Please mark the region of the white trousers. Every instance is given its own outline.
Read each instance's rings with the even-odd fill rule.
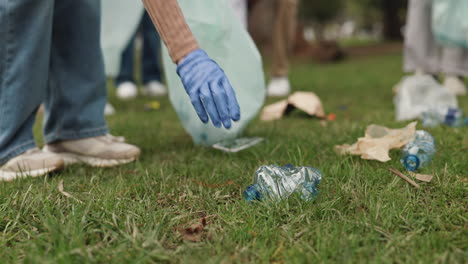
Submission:
[[[413,72],[416,70],[422,70],[425,72],[433,74],[442,73],[449,75],[468,76],[468,50],[457,46],[442,46],[437,43],[432,32],[432,7],[431,0],[410,0],[409,4],[405,36],[404,51],[404,70],[408,72]]]

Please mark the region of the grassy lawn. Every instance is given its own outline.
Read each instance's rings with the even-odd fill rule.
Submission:
[[[162,109],[152,112],[145,112],[142,105],[151,100],[143,98],[130,102],[121,102],[111,98],[119,113],[107,119],[113,134],[125,136],[128,141],[142,147],[142,157],[138,162],[113,169],[94,169],[83,166],[73,166],[56,175],[37,179],[29,179],[0,184],[0,262],[53,263],[134,263],[160,262],[183,263],[244,263],[248,262],[301,263],[333,262],[412,263],[466,263],[468,239],[467,232],[466,188],[468,180],[468,129],[436,128],[429,130],[437,140],[438,152],[430,166],[421,172],[435,175],[433,182],[416,189],[387,171],[389,167],[401,168],[398,150],[391,153],[392,161],[385,164],[348,156],[338,156],[333,149],[336,144],[351,143],[363,134],[366,126],[373,123],[399,128],[408,123],[395,122],[391,88],[402,77],[400,54],[363,58],[338,64],[324,65],[297,63],[292,67],[291,80],[295,90],[314,91],[322,98],[326,111],[336,113],[337,119],[324,128],[317,121],[294,115],[283,120],[269,123],[254,121],[245,132],[246,136],[260,136],[267,139],[263,144],[231,156],[212,149],[194,146],[180,124],[174,111],[167,99],[161,100]],[[324,172],[323,180],[319,187],[320,193],[314,201],[309,203],[294,199],[277,204],[260,203],[253,205],[243,202],[242,191],[251,183],[255,169],[264,164],[290,164],[315,166]],[[195,243],[184,240],[178,230],[200,223],[202,218],[207,219],[200,240]],[[74,197],[65,197],[57,188],[63,179],[64,190]],[[468,113],[468,98],[460,98],[460,104]]]

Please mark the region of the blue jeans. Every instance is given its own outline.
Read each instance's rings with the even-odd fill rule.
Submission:
[[[149,15],[145,12],[140,23],[139,30],[132,37],[122,54],[121,59],[120,71],[116,81],[117,85],[125,81],[135,82],[134,75],[134,62],[135,40],[139,32],[141,32],[143,40],[142,65],[142,79],[144,84],[153,81],[157,81],[161,82],[161,59],[160,50],[161,46],[159,34],[155,28]]]
[[[0,164],[1,164],[35,146],[32,129],[38,107],[43,102],[45,110],[43,129],[46,143],[97,136],[106,134],[108,130],[103,114],[106,101],[106,83],[103,60],[100,45],[100,0],[7,0],[0,2]]]

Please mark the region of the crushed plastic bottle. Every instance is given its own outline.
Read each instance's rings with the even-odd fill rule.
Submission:
[[[426,166],[431,160],[436,151],[435,145],[435,141],[432,135],[425,131],[421,130],[417,130],[415,134],[414,140],[405,145],[402,151],[401,163],[405,166],[407,170],[411,171],[415,171],[421,168]]]
[[[282,167],[274,165],[269,165],[267,166],[261,166],[256,172],[254,179],[254,184],[248,186],[244,193],[244,199],[250,202],[257,200],[269,200],[278,201],[282,199],[286,199],[294,193],[298,193],[303,200],[310,201],[318,192],[317,186],[320,182],[322,178],[322,173],[317,169],[309,167],[294,167],[289,165]]]
[[[466,119],[461,109],[457,108],[447,107],[439,107],[437,108],[433,108],[427,111],[422,114],[423,126],[428,127],[435,127],[439,125],[443,124],[447,125],[451,127],[460,127],[466,124]]]

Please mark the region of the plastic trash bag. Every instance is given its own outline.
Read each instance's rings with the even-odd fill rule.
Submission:
[[[432,12],[432,24],[433,32],[438,42],[444,45],[456,45],[468,48],[468,0],[432,0],[433,4]]]
[[[396,109],[396,118],[398,121],[415,119],[420,117],[425,112],[434,107],[451,107],[455,108],[458,107],[456,96],[443,87],[430,75],[414,75],[403,78],[399,85],[399,90],[394,98],[394,102]]]
[[[247,0],[229,0],[232,7],[239,20],[243,25],[246,29],[247,27],[248,22],[247,5]]]
[[[257,114],[263,104],[265,97],[265,84],[261,58],[255,45],[245,29],[235,16],[229,3],[224,0],[178,0],[186,19],[201,48],[205,50],[211,58],[217,62],[225,72],[235,91],[241,110],[241,121],[233,123],[232,129],[215,128],[211,123],[205,124],[201,122],[195,111],[176,71],[176,66],[171,60],[165,47],[163,49],[163,58],[170,99],[184,128],[191,136],[195,143],[208,146],[221,141],[237,137]]]
[[[116,76],[118,73],[120,65],[121,54],[131,38],[135,33],[141,20],[143,14],[144,8],[141,1],[115,0],[102,0],[102,11],[101,34],[101,45],[104,57],[106,72],[107,76]]]

